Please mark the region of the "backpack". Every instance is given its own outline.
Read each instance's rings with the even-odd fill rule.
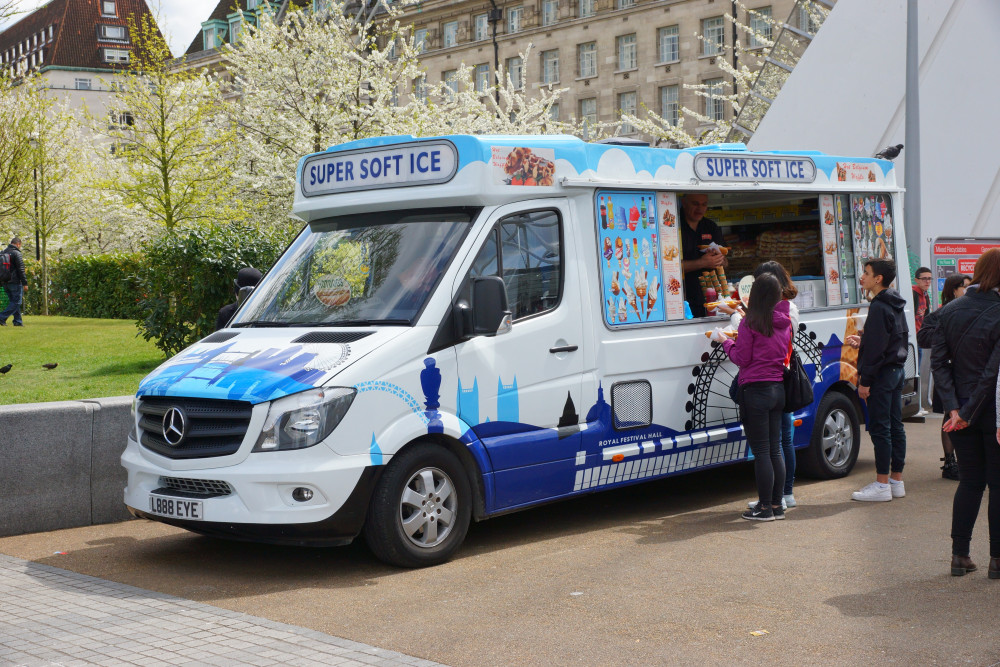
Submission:
[[[11,264],[10,252],[2,252],[0,255],[0,284],[7,284],[12,280],[13,274]]]

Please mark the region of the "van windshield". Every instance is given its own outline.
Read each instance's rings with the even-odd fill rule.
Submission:
[[[239,312],[231,327],[272,326],[357,326],[373,324],[412,325],[459,247],[477,212],[466,209],[438,209],[418,212],[404,211],[336,217],[311,223],[288,249]]]

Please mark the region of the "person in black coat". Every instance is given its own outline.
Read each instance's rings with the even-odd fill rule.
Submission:
[[[238,271],[237,277],[234,281],[234,292],[238,301],[225,305],[219,310],[215,330],[217,331],[226,327],[240,305],[239,296],[240,290],[245,287],[252,287],[257,285],[262,276],[261,272],[255,268],[251,267],[244,267]]]
[[[14,237],[3,253],[8,254],[10,258],[11,275],[8,283],[3,286],[9,301],[8,307],[0,314],[0,326],[6,326],[6,319],[13,314],[13,326],[23,326],[22,315],[22,308],[23,294],[27,289],[27,282],[23,260],[20,250],[22,243],[20,237]]]
[[[895,261],[888,259],[872,259],[865,262],[864,271],[859,281],[862,288],[873,294],[862,336],[849,336],[845,342],[859,348],[858,363],[859,383],[857,395],[868,403],[868,430],[874,446],[876,462],[876,481],[853,493],[851,499],[859,501],[888,501],[906,496],[902,476],[906,451],[906,438],[902,420],[902,389],[905,378],[904,365],[907,358],[908,337],[909,332],[904,313],[907,300],[889,286],[896,277]]]
[[[970,541],[985,489],[989,485],[990,579],[1000,579],[1000,446],[996,435],[997,411],[994,395],[1000,361],[1000,250],[993,248],[985,252],[977,261],[971,285],[964,296],[953,301],[939,311],[932,347],[932,369],[935,383],[947,418],[943,429],[949,432],[957,455],[960,477],[953,504],[951,574],[959,576],[978,569],[970,557]]]

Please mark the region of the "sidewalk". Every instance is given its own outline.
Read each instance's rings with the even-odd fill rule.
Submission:
[[[84,575],[0,554],[0,665],[42,666],[47,665],[333,665],[340,667],[363,667],[367,665],[435,667],[436,663],[317,632]]]

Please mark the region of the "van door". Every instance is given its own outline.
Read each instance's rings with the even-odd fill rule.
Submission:
[[[587,412],[580,389],[585,361],[578,251],[565,200],[501,207],[491,216],[492,227],[471,268],[470,276],[499,275],[504,281],[513,322],[509,334],[475,337],[456,346],[459,375],[458,411],[487,449],[494,471],[495,506],[487,511],[511,508],[571,491],[577,452],[580,448],[579,426]],[[561,477],[568,477],[569,485],[561,483]]]

